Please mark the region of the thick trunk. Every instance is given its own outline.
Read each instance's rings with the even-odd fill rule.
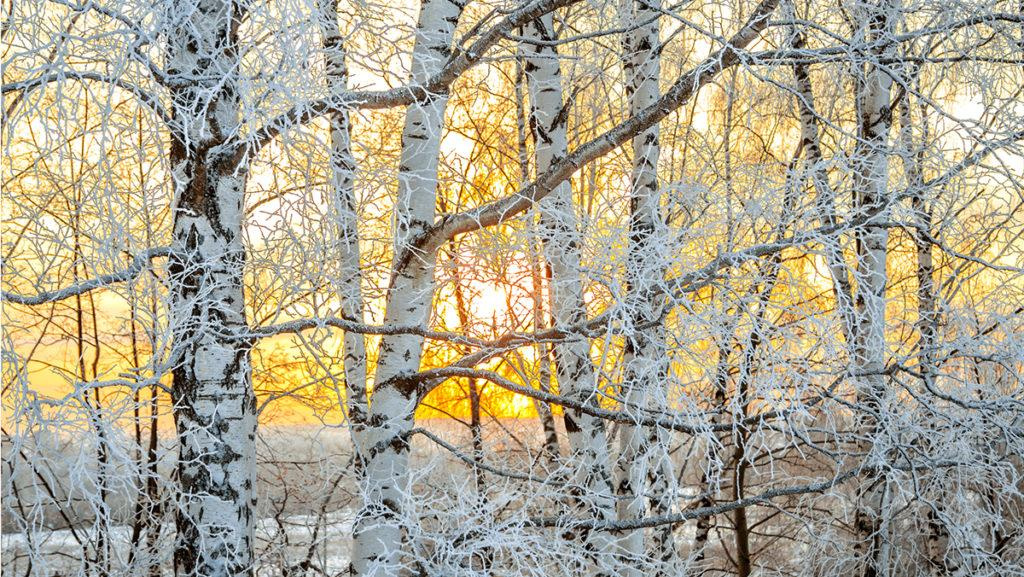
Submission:
[[[358,447],[365,468],[360,481],[363,501],[353,528],[353,550],[351,570],[352,575],[396,575],[400,569],[402,541],[402,509],[408,476],[408,431],[412,429],[418,391],[403,378],[418,370],[422,353],[423,337],[407,334],[386,336],[381,341],[372,402],[362,447]],[[434,289],[433,275],[436,254],[420,252],[413,247],[413,240],[434,222],[435,214],[438,157],[447,94],[436,94],[408,108],[403,131],[398,190],[395,206],[395,254],[384,324],[427,325]],[[449,58],[454,30],[462,11],[462,5],[451,0],[424,0],[421,5],[412,62],[412,80],[420,83],[437,72]]]
[[[525,26],[524,36],[539,43],[524,43],[525,69],[531,104],[530,124],[535,145],[536,170],[539,175],[548,170],[556,160],[567,155],[566,115],[563,102],[562,84],[557,51],[552,43],[556,38],[551,13]],[[586,317],[579,247],[581,242],[569,183],[564,182],[540,202],[541,237],[546,258],[552,270],[552,310],[556,326],[565,327],[582,324]],[[589,515],[604,522],[614,520],[615,511],[609,467],[607,437],[603,421],[577,410],[565,409],[564,420],[571,451],[574,456],[576,483],[586,489],[584,505]],[[585,403],[598,404],[594,369],[589,355],[591,342],[583,335],[570,335],[555,345],[556,374],[561,394]],[[613,551],[612,539],[604,533],[588,534],[586,541],[588,552],[600,567],[607,565],[598,558]]]
[[[178,472],[181,492],[177,507],[176,574],[215,577],[252,574],[252,564],[256,413],[248,348],[237,339],[246,329],[242,284],[245,259],[241,230],[245,168],[222,144],[238,130],[239,106],[235,77],[237,69],[236,32],[239,17],[237,4],[224,0],[182,1],[169,39],[168,70],[172,77],[190,80],[172,92],[176,129],[170,152],[177,201],[173,229],[174,252],[169,264],[171,283],[171,325],[176,337],[173,398],[179,445]]]
[[[864,442],[861,446],[870,466],[884,466],[888,452],[881,416],[886,410],[886,386],[884,373],[886,358],[885,327],[885,301],[888,228],[870,222],[857,232],[856,291],[852,366],[861,413],[859,425]],[[887,214],[888,192],[888,150],[892,111],[890,104],[893,79],[881,66],[869,65],[858,89],[858,139],[853,158],[855,210],[861,214],[881,210],[880,220]],[[865,577],[883,577],[890,574],[890,548],[886,519],[889,493],[887,477],[881,473],[871,473],[864,479],[855,518],[856,546]],[[878,5],[868,9],[864,15],[868,40],[882,43],[875,53],[877,57],[892,56],[892,46],[887,40],[895,28],[899,10],[897,0],[882,0]]]
[[[649,295],[665,275],[656,250],[662,239],[656,235],[661,219],[657,168],[660,151],[658,126],[654,125],[632,138],[633,164],[630,185],[629,242],[626,269],[630,326],[624,345],[624,367],[623,394],[627,402],[626,411],[636,408],[656,408],[657,388],[666,386],[668,369],[664,339],[661,325],[662,307],[658,299]],[[670,492],[674,471],[667,451],[669,440],[667,433],[657,428],[645,429],[625,422],[620,429],[620,456],[616,463],[616,487],[618,494],[618,517],[624,520],[641,518],[646,512],[645,502],[637,494],[646,484],[652,515],[664,515],[671,511],[672,502]],[[659,0],[626,0],[624,7],[624,64],[625,80],[631,114],[635,114],[654,103],[659,96],[659,79],[660,75]],[[650,546],[651,559],[656,563],[656,575],[675,575],[678,571],[677,553],[671,524],[653,528]],[[646,554],[643,530],[632,530],[623,535],[622,547],[631,558],[642,559]]]

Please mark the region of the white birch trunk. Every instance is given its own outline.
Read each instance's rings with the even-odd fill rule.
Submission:
[[[181,492],[178,503],[175,566],[177,575],[223,577],[252,574],[252,563],[256,410],[248,348],[235,337],[246,330],[242,283],[245,258],[241,229],[245,169],[231,149],[219,146],[238,131],[239,101],[235,79],[237,73],[236,32],[239,6],[227,0],[183,1],[177,5],[176,21],[168,40],[167,66],[169,75],[189,82],[173,91],[175,130],[170,151],[176,198],[173,232],[174,252],[169,265],[171,277],[171,318],[178,361],[174,370],[173,398],[179,445],[178,473]]]
[[[870,466],[884,466],[888,449],[878,416],[887,411],[885,374],[886,353],[885,330],[885,301],[888,228],[869,223],[857,232],[856,311],[852,365],[858,399],[863,411],[859,424],[862,438],[869,440],[861,446]],[[893,78],[878,65],[870,64],[858,89],[858,139],[854,154],[854,207],[861,214],[882,209],[888,202],[888,148],[892,114],[891,105]],[[865,577],[887,577],[891,572],[890,546],[886,519],[889,494],[887,478],[884,474],[870,474],[864,478],[855,518],[856,548]],[[865,15],[868,40],[883,43],[874,53],[875,57],[892,56],[893,48],[886,38],[892,34],[899,16],[899,0],[881,0],[878,5],[867,9]],[[884,219],[888,208],[882,210],[878,218]]]
[[[653,407],[656,387],[666,384],[668,370],[663,330],[660,324],[662,305],[649,295],[665,274],[657,257],[656,244],[662,240],[657,234],[661,217],[657,168],[660,152],[658,124],[633,137],[633,165],[630,188],[629,252],[627,258],[626,278],[630,293],[627,299],[630,330],[625,340],[623,392],[629,407]],[[644,500],[636,493],[646,485],[652,514],[663,515],[671,511],[670,482],[675,476],[667,450],[670,439],[666,431],[653,428],[647,430],[626,422],[620,428],[620,454],[616,464],[616,487],[619,499],[617,504],[619,520],[640,519],[647,510]],[[624,7],[624,64],[625,80],[631,114],[636,114],[656,101],[659,96],[660,58],[659,18],[660,0],[626,0]],[[649,556],[656,564],[658,576],[678,574],[678,562],[672,526],[668,524],[653,528]],[[625,533],[621,546],[630,558],[643,559],[646,554],[643,530],[632,530]],[[639,574],[638,567],[629,565],[628,574]]]
[[[527,83],[531,104],[530,124],[533,134],[537,175],[544,173],[559,159],[567,155],[566,119],[557,51],[552,43],[556,38],[550,13],[524,27],[524,37],[540,43],[523,42]],[[570,184],[565,181],[540,202],[541,234],[546,258],[551,268],[552,313],[557,327],[578,325],[586,319],[579,248],[582,242],[577,226]],[[607,437],[603,421],[577,410],[565,409],[564,420],[571,452],[575,462],[576,483],[587,491],[579,496],[590,517],[604,521],[614,520],[615,510],[609,466]],[[556,374],[561,394],[585,403],[598,404],[594,370],[589,354],[590,343],[586,336],[570,336],[555,345]],[[607,567],[599,557],[613,550],[614,539],[604,533],[591,533],[586,540],[588,552],[598,563],[597,571]]]
[[[351,126],[347,110],[338,110],[329,114],[330,142],[330,187],[334,209],[337,240],[338,274],[335,283],[343,318],[363,323],[359,237],[354,186],[356,165],[351,150]],[[346,330],[343,341],[344,355],[343,360],[348,416],[355,446],[362,446],[361,436],[368,413],[366,382],[366,352],[364,335]],[[318,0],[319,20],[329,93],[333,95],[341,94],[346,90],[348,73],[345,59],[346,55],[338,19],[336,0]]]
[[[527,236],[532,288],[532,307],[534,330],[538,332],[548,328],[547,315],[544,304],[544,293],[548,269],[541,263],[542,255],[534,234],[528,229]],[[524,81],[525,76],[521,57],[517,62],[517,71],[514,88],[516,101],[517,123],[517,154],[520,166],[521,184],[525,187],[530,181],[529,156],[527,148],[528,136]],[[534,398],[534,405],[537,411],[544,435],[543,451],[550,466],[555,467],[561,454],[553,411],[550,404]],[[551,393],[551,347],[546,343],[537,343],[535,347],[538,365],[538,383],[540,390]]]
[[[405,497],[408,474],[408,445],[406,435],[413,425],[418,390],[403,378],[418,371],[422,352],[423,337],[405,334],[382,338],[373,394],[362,452],[365,469],[361,478],[363,503],[353,528],[352,574],[360,576],[396,575],[401,568],[402,520],[401,502]],[[395,258],[384,320],[385,324],[427,325],[433,296],[435,254],[419,251],[413,246],[414,238],[432,224],[435,217],[438,160],[447,94],[436,94],[408,109],[403,131],[398,190],[395,207]],[[450,54],[453,33],[463,6],[452,0],[423,0],[419,14],[412,63],[412,82],[422,82],[440,70]]]
[[[820,133],[813,89],[807,64],[798,63],[793,66],[796,85],[797,101],[801,123],[801,146],[816,194],[815,201],[820,220],[824,226],[832,227],[836,225],[835,192],[829,180],[822,156],[820,144]],[[850,270],[845,258],[838,238],[827,238],[822,241],[826,264],[830,273],[836,305],[842,320],[843,335],[848,345],[852,345],[855,328],[855,316],[853,308],[853,290],[850,280]],[[798,31],[793,36],[792,45],[795,50],[804,49],[804,35]]]

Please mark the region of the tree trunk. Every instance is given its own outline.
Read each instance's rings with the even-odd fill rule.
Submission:
[[[935,390],[938,371],[934,356],[938,338],[939,316],[935,286],[931,237],[933,225],[932,211],[923,191],[924,181],[921,167],[923,150],[915,141],[909,91],[899,100],[900,132],[904,169],[908,186],[914,188],[910,200],[914,227],[913,238],[915,247],[918,315],[916,326],[918,334],[918,370],[923,385],[929,391]],[[950,541],[949,531],[940,515],[945,501],[945,494],[941,493],[936,503],[927,503],[925,515],[928,529],[926,552],[930,575],[937,577],[956,574],[959,568],[949,555]],[[919,142],[928,142],[926,118],[921,116],[922,129],[926,135]],[[907,81],[917,78],[914,70]]]
[[[242,288],[245,256],[241,235],[242,206],[247,170],[232,150],[221,146],[237,133],[239,120],[237,33],[240,7],[228,0],[181,1],[168,40],[167,73],[179,82],[172,92],[175,129],[170,152],[177,201],[173,229],[173,254],[169,263],[171,286],[171,327],[176,338],[173,398],[179,446],[178,470],[180,491],[176,523],[175,569],[178,575],[224,577],[252,574],[256,411],[248,349],[237,337],[247,329]]]
[[[531,104],[530,124],[533,134],[537,175],[547,171],[556,160],[567,155],[566,117],[557,49],[552,43],[556,38],[553,25],[553,16],[549,13],[525,26],[524,36],[537,42],[524,42],[522,48],[525,53],[525,72]],[[552,270],[552,310],[556,327],[566,327],[576,325],[586,320],[579,250],[582,240],[578,231],[570,184],[564,181],[540,202],[541,237],[546,258]],[[589,516],[599,520],[610,521],[614,519],[615,511],[609,467],[607,437],[603,421],[577,410],[565,409],[564,420],[571,451],[574,456],[576,483],[587,490],[585,507]],[[598,405],[594,371],[590,355],[590,341],[585,335],[569,335],[555,345],[555,369],[560,393],[581,402]],[[608,567],[599,557],[613,551],[613,539],[600,531],[586,537],[588,553],[598,564],[597,572]]]
[[[668,363],[661,319],[663,307],[659,298],[650,295],[666,273],[658,256],[658,246],[663,240],[657,233],[661,222],[659,185],[657,172],[660,150],[658,125],[654,125],[632,138],[633,162],[630,186],[629,244],[626,267],[627,301],[630,330],[626,335],[623,354],[623,395],[627,402],[627,408],[657,408],[657,388],[667,386]],[[671,482],[675,476],[668,450],[670,440],[667,432],[656,427],[647,430],[626,422],[620,428],[620,456],[616,463],[616,486],[618,494],[618,517],[623,520],[641,518],[646,512],[644,500],[635,495],[646,484],[652,515],[667,515],[672,509]],[[635,114],[654,103],[659,96],[660,60],[660,36],[659,32],[660,0],[627,0],[624,7],[624,62],[625,82],[631,114]],[[656,575],[676,575],[679,569],[675,541],[670,524],[653,528],[650,549],[650,557],[656,564]],[[646,555],[643,530],[632,530],[624,535],[622,546],[631,558],[640,559]]]
[[[814,94],[807,64],[798,63],[793,66],[794,77],[796,82],[797,102],[801,123],[801,142],[800,142],[816,195],[815,201],[818,214],[824,226],[832,227],[836,225],[835,192],[829,180],[822,156],[820,145],[820,136]],[[842,321],[841,329],[848,346],[852,346],[855,328],[855,317],[853,307],[853,290],[850,280],[850,272],[837,237],[823,239],[823,250],[832,281],[834,298]],[[791,44],[795,50],[803,50],[805,40],[802,32],[795,30]]]
[[[541,249],[529,228],[527,233],[532,289],[532,311],[534,330],[538,332],[549,328],[544,303],[544,287],[551,285],[547,281],[549,268],[542,263]],[[517,58],[517,71],[515,79],[515,90],[517,121],[517,150],[520,167],[520,180],[523,187],[530,182],[529,159],[527,144],[528,137],[524,82],[525,77],[522,58]],[[538,414],[544,436],[543,451],[550,465],[554,468],[561,453],[553,411],[550,404],[534,398],[533,402]],[[551,392],[551,375],[550,371],[551,347],[546,343],[536,343],[535,350],[537,355],[539,388],[545,392]]]
[[[331,198],[334,204],[336,244],[338,263],[337,277],[334,281],[343,318],[363,322],[363,306],[361,284],[359,236],[354,186],[356,165],[351,150],[351,127],[348,111],[336,110],[328,115],[331,145],[329,154]],[[368,412],[366,381],[367,361],[364,335],[346,330],[343,341],[344,354],[343,359],[347,412],[354,446],[363,446],[362,437]],[[318,0],[318,20],[325,57],[327,87],[330,94],[340,94],[346,90],[348,76],[345,50],[339,24],[336,0]],[[361,469],[360,452],[356,451],[356,469]]]
[[[852,367],[861,413],[858,426],[865,441],[861,447],[869,466],[884,466],[888,452],[881,416],[886,410],[886,386],[884,373],[886,360],[885,323],[885,302],[888,229],[872,222],[857,230],[856,311]],[[893,79],[880,65],[870,64],[858,86],[858,138],[853,157],[855,210],[860,214],[881,211],[876,220],[888,215],[888,148],[892,113],[890,100]],[[890,573],[890,547],[887,529],[888,478],[883,472],[870,473],[864,478],[855,518],[856,546],[865,577],[887,577]],[[898,0],[881,0],[878,5],[867,9],[864,15],[867,39],[882,45],[875,49],[875,57],[892,56],[893,47],[887,39],[895,28],[899,13]]]
[[[402,509],[408,476],[408,433],[413,427],[418,390],[403,378],[419,370],[423,341],[421,336],[405,334],[382,337],[365,439],[359,450],[365,467],[361,481],[363,503],[354,524],[351,574],[360,576],[396,575],[400,569],[402,540]],[[384,320],[385,324],[427,325],[433,297],[435,254],[415,250],[414,238],[432,224],[435,217],[438,160],[447,94],[435,94],[408,108],[403,134],[395,212],[395,240],[394,261]],[[462,5],[452,0],[424,0],[421,5],[412,60],[412,81],[422,82],[440,69],[449,57],[454,30],[462,11]]]

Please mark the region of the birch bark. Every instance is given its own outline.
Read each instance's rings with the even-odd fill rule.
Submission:
[[[419,370],[423,341],[421,336],[405,334],[385,336],[382,340],[363,445],[360,449],[365,469],[360,480],[363,503],[354,525],[351,573],[358,576],[395,575],[400,570],[402,540],[401,505],[407,485],[409,460],[407,434],[412,429],[418,396],[417,388],[406,378]],[[438,162],[447,94],[433,94],[408,109],[403,131],[394,224],[395,230],[394,261],[384,320],[385,324],[427,325],[433,296],[435,252],[417,250],[414,240],[434,223]],[[412,59],[412,81],[422,83],[439,71],[450,56],[453,33],[464,6],[453,0],[424,0],[421,4]]]
[[[182,0],[176,4],[168,40],[167,68],[169,77],[179,80],[172,92],[175,127],[170,153],[176,200],[173,229],[174,250],[169,265],[172,299],[170,312],[178,362],[173,371],[173,398],[179,446],[178,472],[181,492],[178,505],[175,568],[178,575],[222,577],[252,574],[252,564],[256,406],[252,388],[249,351],[236,336],[246,331],[242,283],[245,255],[241,237],[242,205],[246,177],[245,166],[224,142],[237,134],[239,122],[237,31],[241,8],[232,0]]]
[[[925,388],[930,391],[935,390],[938,373],[935,358],[935,348],[939,341],[939,314],[934,275],[934,269],[931,239],[933,224],[932,209],[925,194],[922,167],[923,149],[914,138],[913,118],[909,92],[899,99],[901,152],[907,184],[914,191],[910,198],[914,228],[913,240],[915,244],[917,292],[918,371]],[[940,493],[939,502],[927,505],[926,517],[928,530],[926,551],[930,574],[936,577],[958,574],[960,568],[953,556],[949,555],[951,541],[949,531],[940,515],[944,495]],[[928,142],[927,123],[921,116],[923,136],[919,142]],[[918,76],[915,69],[909,76],[908,82]]]
[[[530,125],[533,135],[537,175],[546,172],[560,159],[568,155],[566,124],[568,103],[564,103],[553,18],[550,13],[524,26],[525,75],[531,103]],[[546,259],[551,268],[552,311],[556,327],[580,325],[586,318],[579,248],[582,242],[577,226],[570,183],[563,182],[539,203],[541,227],[540,234]],[[564,420],[571,452],[574,456],[576,483],[588,493],[579,496],[593,518],[603,521],[614,520],[615,510],[609,466],[607,437],[603,421],[576,410],[566,409]],[[562,394],[579,401],[598,405],[594,369],[589,355],[590,343],[585,336],[573,335],[554,345],[556,376]],[[591,533],[586,538],[587,553],[598,562],[598,572],[605,566],[598,556],[613,550],[614,542],[607,534]]]
[[[629,240],[626,270],[629,329],[625,339],[623,393],[627,402],[627,408],[654,407],[657,386],[665,386],[668,377],[667,354],[661,322],[662,308],[659,299],[649,296],[665,274],[657,253],[660,213],[660,196],[657,169],[660,152],[658,124],[654,124],[632,138],[633,162],[630,184]],[[667,450],[670,441],[668,433],[655,427],[646,429],[627,422],[619,429],[620,454],[616,464],[617,515],[623,520],[641,518],[646,512],[645,500],[636,493],[646,486],[650,495],[648,499],[652,515],[664,515],[671,511],[670,482],[675,476]],[[624,8],[624,62],[625,82],[631,115],[636,115],[659,98],[660,54],[659,20],[661,0],[626,0]],[[678,559],[671,525],[662,525],[653,530],[650,546],[652,559],[656,562],[656,575],[675,575],[678,571]],[[622,546],[630,558],[642,558],[646,555],[643,530],[631,530],[624,535]],[[628,573],[637,575],[638,567],[631,566]]]
[[[871,222],[856,232],[857,256],[856,279],[857,283],[852,357],[852,369],[862,413],[858,425],[861,431],[862,449],[868,465],[884,467],[889,446],[884,431],[887,393],[884,372],[886,363],[885,304],[888,228]],[[889,137],[892,116],[891,101],[893,78],[884,67],[871,62],[859,82],[857,98],[858,120],[858,138],[853,157],[855,210],[861,213],[880,211],[878,218],[884,220],[888,201]],[[890,574],[890,546],[886,526],[888,483],[885,473],[867,474],[858,502],[855,521],[856,549],[866,577],[884,577]],[[865,8],[863,18],[867,40],[876,44],[872,56],[879,59],[893,56],[894,46],[891,40],[900,12],[899,0],[880,0],[876,5]]]
[[[542,263],[542,250],[538,245],[534,234],[528,229],[527,238],[532,288],[532,312],[535,332],[549,328],[544,304],[545,287],[549,278],[549,268]],[[517,73],[515,79],[515,90],[517,121],[517,154],[520,166],[521,184],[525,187],[530,181],[527,118],[524,82],[525,78],[524,65],[521,58],[517,60]],[[534,399],[534,405],[537,411],[544,435],[544,452],[550,466],[555,467],[561,454],[553,410],[548,403]],[[551,375],[550,369],[551,347],[546,343],[537,343],[535,349],[538,362],[538,378],[540,391],[551,392]]]
[[[354,186],[356,165],[351,150],[351,126],[347,110],[337,110],[328,115],[330,134],[330,187],[334,211],[338,273],[335,284],[343,317],[358,322],[363,322],[359,237]],[[364,335],[346,330],[343,342],[344,355],[343,360],[347,410],[354,446],[363,447],[362,436],[368,412],[366,381],[367,362]],[[348,77],[344,39],[340,32],[336,0],[318,0],[319,24],[325,59],[327,86],[330,95],[342,94],[347,88]],[[357,457],[355,465],[359,469],[362,465]]]

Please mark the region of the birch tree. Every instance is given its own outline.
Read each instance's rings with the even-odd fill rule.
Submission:
[[[180,0],[26,1],[3,6],[3,571],[28,575],[647,575],[1023,575],[1024,438],[1021,390],[1024,208],[1020,6],[996,0],[924,2],[570,0],[401,2]]]
[[[424,338],[413,334],[400,334],[382,338],[365,441],[358,443],[356,449],[365,468],[364,504],[355,522],[352,575],[392,575],[401,568],[402,535],[402,503],[407,498],[408,434],[412,428],[418,393],[415,383],[405,378],[419,369]],[[436,254],[421,251],[414,241],[435,219],[437,168],[441,131],[447,99],[443,93],[427,95],[425,102],[413,104],[407,111],[403,132],[394,221],[395,254],[385,312],[385,324],[428,324],[433,292],[433,279]],[[421,3],[413,51],[412,82],[422,83],[438,73],[449,57],[453,34],[463,6],[453,0],[431,0]]]

